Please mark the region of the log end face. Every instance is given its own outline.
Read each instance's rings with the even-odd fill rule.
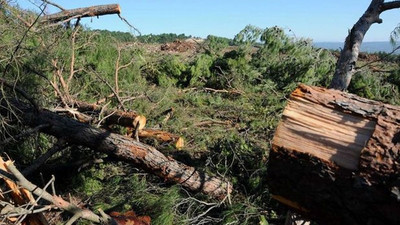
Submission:
[[[121,14],[121,8],[119,4],[115,4],[115,11],[117,14]]]
[[[339,110],[330,108],[304,98],[297,97],[291,99],[284,111],[282,119],[275,133],[273,140],[273,146],[281,147],[290,151],[295,151],[308,154],[326,162],[333,162],[342,167],[351,170],[357,170],[361,151],[364,147],[372,134],[375,126],[375,121],[365,118],[343,112]],[[296,91],[295,96],[301,96]]]
[[[176,149],[181,150],[184,146],[184,139],[181,137],[179,137],[175,144]]]

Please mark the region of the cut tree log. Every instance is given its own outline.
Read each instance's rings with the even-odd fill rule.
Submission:
[[[113,110],[102,108],[102,106],[95,104],[91,104],[86,102],[80,101],[75,101],[71,103],[68,105],[72,108],[76,108],[79,112],[89,115],[94,115],[98,116],[101,114],[105,115],[104,116],[104,122],[106,125],[111,124],[115,124],[120,125],[126,127],[135,127],[135,120],[139,115],[138,113],[130,111],[131,112],[126,112],[119,110]],[[83,122],[88,123],[92,121],[80,121]]]
[[[37,110],[21,102],[10,99],[7,101],[3,99],[1,103],[4,107],[0,108],[0,112],[5,116],[12,115],[6,107],[10,104],[14,107],[16,112],[18,112],[19,119],[27,126],[36,127],[40,124],[49,124],[47,128],[41,131],[58,138],[62,138],[69,143],[88,147],[96,151],[101,151],[122,160],[133,163],[141,167],[158,175],[168,181],[180,184],[184,187],[195,192],[200,192],[218,199],[223,199],[231,193],[232,189],[232,185],[221,177],[211,176],[193,167],[188,166],[162,154],[162,153],[152,147],[136,141],[128,137],[97,128],[91,126],[46,110]]]
[[[119,4],[108,4],[110,5],[105,5],[93,6],[89,7],[66,10],[53,14],[47,15],[42,17],[40,21],[42,23],[55,23],[59,22],[68,21],[71,19],[89,17],[105,15],[114,14],[120,14],[121,10]]]
[[[291,95],[273,139],[269,160],[268,171],[270,191],[275,199],[306,216],[323,224],[400,224],[400,107],[362,98],[355,95],[334,90],[300,85]]]
[[[177,149],[182,149],[184,146],[184,140],[183,138],[179,136],[165,131],[154,129],[141,129],[138,134],[140,138],[152,138],[157,140],[163,143],[172,143],[175,147]]]
[[[159,141],[163,143],[173,143],[176,148],[180,149],[184,147],[184,139],[178,135],[170,133],[165,131],[153,129],[144,129],[146,122],[146,117],[137,113],[132,111],[126,112],[119,110],[115,110],[103,109],[100,105],[87,103],[82,101],[75,101],[69,105],[71,107],[84,114],[80,116],[72,113],[71,115],[77,118],[80,122],[88,123],[92,122],[93,118],[87,119],[86,115],[91,115],[99,116],[102,112],[104,115],[104,124],[107,125],[115,124],[129,128],[134,128],[129,130],[128,131],[128,136],[131,136],[137,140],[140,138],[151,138]],[[69,109],[64,109],[67,111]]]

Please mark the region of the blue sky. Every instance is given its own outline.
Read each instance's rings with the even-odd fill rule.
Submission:
[[[75,0],[51,0],[68,9],[95,5],[116,3],[120,4],[123,16],[143,34],[180,33],[201,37],[205,37],[209,34],[231,38],[249,23],[262,28],[271,27],[276,25],[289,31],[297,37],[303,37],[310,38],[317,42],[324,41],[344,41],[348,31],[364,12],[372,0],[329,0],[325,1],[319,0],[203,0]],[[400,22],[400,8],[382,13],[381,18],[385,21],[381,24],[374,24],[366,35],[364,41],[388,41],[390,33]],[[130,28],[115,15],[109,15],[98,18],[85,19],[81,22],[94,29],[106,29],[116,31],[130,31]],[[24,8],[34,8],[31,2],[41,3],[39,0],[16,0]],[[57,11],[54,9],[49,9],[48,13]]]

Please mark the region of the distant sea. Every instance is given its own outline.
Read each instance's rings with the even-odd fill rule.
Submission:
[[[372,53],[379,52],[384,52],[389,53],[393,51],[393,47],[391,43],[389,42],[363,42],[361,46],[361,51],[364,52]],[[343,42],[313,42],[314,46],[316,47],[334,50],[339,50],[343,48]],[[395,54],[400,54],[400,50],[396,50]]]

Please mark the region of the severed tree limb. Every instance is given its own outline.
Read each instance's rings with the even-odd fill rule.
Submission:
[[[75,113],[69,109],[69,112],[81,122],[88,123],[92,122],[94,120],[89,118],[84,114],[95,114],[99,115],[102,111],[106,117],[104,123],[107,124],[115,124],[130,128],[134,128],[132,135],[138,142],[140,138],[152,138],[164,143],[173,143],[177,149],[183,148],[184,144],[183,138],[178,135],[174,134],[164,131],[153,129],[143,129],[146,123],[146,119],[144,116],[140,115],[135,112],[126,112],[118,110],[107,110],[96,104],[92,104],[80,101],[75,101],[75,103],[68,106],[73,107],[81,114]],[[137,125],[138,121],[140,121],[140,126]]]
[[[105,218],[99,216],[91,211],[87,209],[82,209],[75,205],[65,200],[58,196],[52,195],[43,189],[40,188],[29,181],[23,176],[19,170],[15,167],[11,161],[9,161],[4,163],[12,175],[4,176],[6,172],[2,171],[1,175],[6,179],[10,179],[17,184],[23,188],[24,188],[35,195],[40,197],[53,204],[57,207],[61,209],[69,212],[74,214],[74,218],[77,214],[81,218],[97,223],[110,223],[111,217]]]
[[[292,93],[273,138],[268,165],[268,180],[271,197],[286,205],[305,216],[314,220],[320,224],[334,225],[345,224],[363,225],[368,224],[400,224],[400,119],[400,107],[362,98],[358,96],[341,91],[303,85],[299,85]]]
[[[53,206],[45,206],[40,208],[37,203],[41,197],[40,195],[36,200],[30,192],[23,188],[21,188],[14,182],[16,179],[14,175],[11,175],[7,165],[10,161],[6,163],[0,157],[0,170],[3,174],[10,174],[3,177],[11,177],[11,179],[4,179],[4,185],[2,185],[0,199],[1,210],[0,213],[0,217],[16,224],[23,222],[27,224],[48,225],[48,223],[41,212],[46,208],[49,209],[53,208]],[[46,188],[50,183],[55,179],[51,179],[49,183],[44,187]]]
[[[164,143],[172,143],[178,149],[180,149],[184,147],[184,142],[183,138],[179,136],[165,131],[154,129],[143,129],[138,132],[138,137],[143,138],[151,138]]]
[[[116,134],[84,124],[69,118],[61,116],[46,110],[42,110],[36,113],[32,108],[21,102],[9,100],[19,111],[20,118],[26,125],[35,127],[41,124],[50,124],[51,126],[43,132],[56,137],[65,139],[68,143],[86,146],[96,151],[100,151],[113,156],[119,159],[136,164],[158,175],[168,181],[178,183],[191,191],[200,192],[218,199],[223,199],[232,193],[232,185],[221,177],[211,176],[194,168],[181,163],[169,157],[167,157],[154,148],[121,135]]]
[[[90,7],[73,9],[69,10],[65,10],[54,14],[43,16],[40,21],[42,24],[45,23],[55,23],[64,21],[68,21],[72,18],[80,18],[98,16],[112,14],[119,14],[121,13],[120,6],[117,4],[108,4],[110,5],[106,5],[92,6]]]
[[[101,105],[86,103],[88,102],[78,101],[76,100],[72,102],[69,102],[69,107],[74,108],[76,108],[79,112],[91,115],[94,114],[100,115],[101,112],[103,112],[106,118],[104,122],[106,124],[117,124],[126,127],[134,127],[134,121],[137,116],[139,116],[139,114],[135,112],[126,112],[119,110],[114,110],[102,109]]]

